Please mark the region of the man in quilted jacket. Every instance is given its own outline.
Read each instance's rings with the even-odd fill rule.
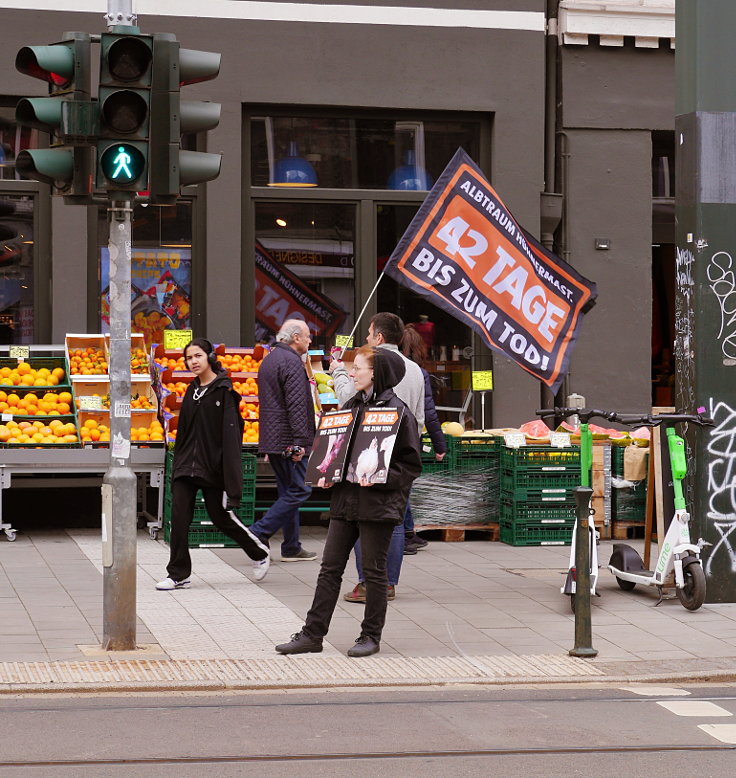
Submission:
[[[276,337],[276,343],[261,365],[258,377],[260,409],[259,452],[267,454],[277,482],[278,497],[271,507],[250,529],[265,543],[280,528],[283,532],[281,557],[284,562],[311,560],[317,555],[302,548],[299,537],[299,508],[311,494],[311,488],[304,483],[307,461],[315,433],[315,419],[312,395],[303,360],[312,338],[305,321],[292,319],[285,321]],[[254,561],[253,572],[255,580],[262,581],[268,570],[268,560]]]

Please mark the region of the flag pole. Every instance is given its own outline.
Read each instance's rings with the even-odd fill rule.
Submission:
[[[372,290],[367,298],[363,307],[359,314],[351,331],[347,338],[346,343],[342,348],[339,359],[342,360],[344,353],[348,346],[367,308],[369,303],[376,292],[378,286],[385,274],[385,270],[382,270]]]

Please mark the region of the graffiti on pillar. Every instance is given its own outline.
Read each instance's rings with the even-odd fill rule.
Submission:
[[[736,364],[736,275],[733,268],[733,260],[730,254],[724,251],[720,251],[713,255],[707,267],[707,275],[710,288],[718,300],[721,316],[721,326],[717,336],[726,365]]]
[[[696,406],[694,394],[694,310],[693,306],[694,280],[693,274],[695,257],[690,249],[681,249],[678,246],[676,256],[676,271],[677,293],[675,303],[675,340],[674,344],[675,358],[678,375],[678,406],[691,409]]]
[[[705,576],[710,576],[713,560],[720,555],[727,555],[731,572],[736,574],[736,411],[725,403],[711,398],[710,403],[710,415],[716,425],[711,429],[707,446],[708,462],[708,508],[707,517],[718,536],[711,549],[704,567]]]

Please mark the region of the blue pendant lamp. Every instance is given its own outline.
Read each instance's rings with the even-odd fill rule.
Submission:
[[[272,179],[268,186],[285,187],[315,187],[319,185],[316,173],[312,165],[305,159],[299,156],[297,144],[294,140],[289,145],[288,155],[278,160],[274,165]]]
[[[414,150],[407,150],[404,156],[404,164],[395,169],[387,181],[387,188],[392,190],[419,191],[430,190],[434,183],[431,177],[424,168],[416,164],[416,155]]]

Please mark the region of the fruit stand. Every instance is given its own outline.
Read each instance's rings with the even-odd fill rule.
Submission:
[[[63,345],[10,347],[7,355],[0,358],[0,528],[10,541],[16,538],[16,529],[3,517],[2,491],[11,487],[30,488],[99,485],[109,463],[109,380],[107,362],[109,346],[104,335],[68,335]],[[147,356],[134,338],[131,342],[131,381],[133,392],[130,405],[132,449],[130,465],[138,477],[140,515],[149,520],[149,525],[160,525],[163,512],[164,458],[163,428],[158,420],[156,398],[153,393]],[[155,515],[148,512],[145,491],[148,486],[158,489],[158,507]]]

